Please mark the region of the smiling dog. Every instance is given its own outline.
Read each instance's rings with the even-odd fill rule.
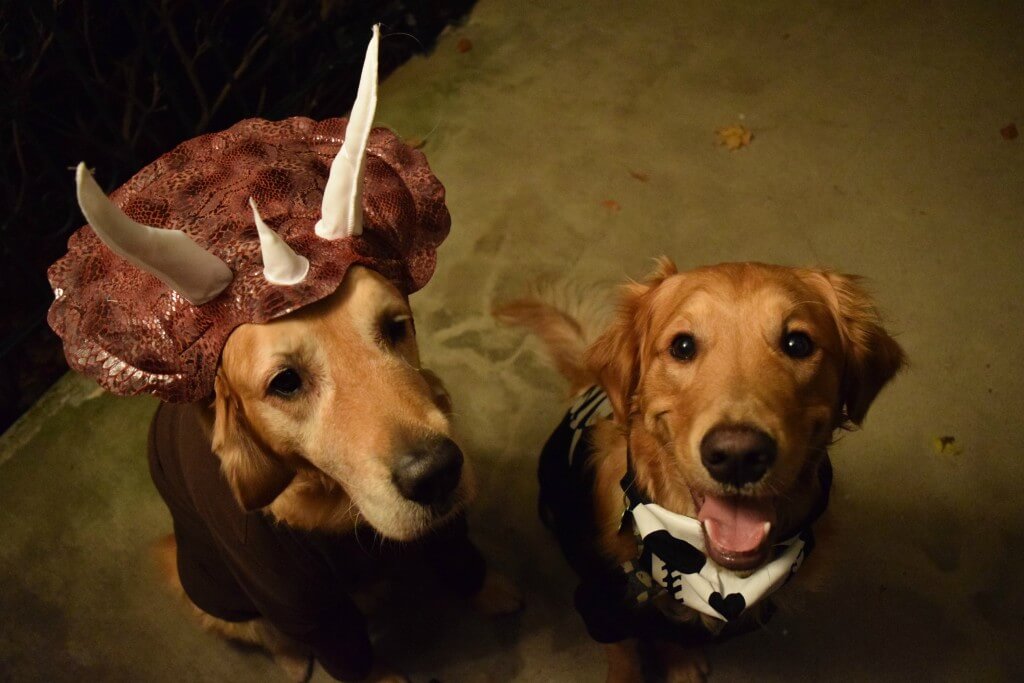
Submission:
[[[814,546],[811,526],[826,508],[832,473],[827,451],[837,430],[861,423],[878,392],[904,366],[904,353],[880,323],[874,305],[855,278],[825,271],[746,263],[722,264],[681,273],[664,257],[645,281],[624,286],[613,322],[587,347],[579,320],[538,298],[519,300],[497,308],[498,320],[530,329],[545,342],[560,371],[569,379],[577,401],[544,449],[540,462],[541,514],[581,579],[575,601],[592,637],[607,647],[610,681],[643,680],[638,642],[657,642],[671,681],[702,680],[709,672],[702,644],[754,628],[771,615],[770,594],[791,578]]]

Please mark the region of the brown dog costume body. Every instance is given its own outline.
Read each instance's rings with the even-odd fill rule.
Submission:
[[[265,121],[254,118],[183,143],[148,166],[108,197],[82,162],[75,173],[79,204],[89,223],[70,238],[67,253],[48,270],[55,297],[48,320],[63,341],[69,365],[116,394],[152,394],[163,400],[150,427],[149,460],[153,479],[172,515],[175,535],[158,548],[170,584],[184,589],[204,627],[233,639],[266,646],[295,680],[307,678],[310,653],[335,677],[388,679],[386,667],[374,667],[364,619],[350,598],[350,590],[395,565],[422,566],[491,615],[515,610],[521,604],[513,588],[485,572],[483,559],[468,539],[462,509],[472,496],[461,451],[450,437],[449,407],[437,380],[420,365],[408,296],[428,283],[450,224],[444,188],[422,155],[387,129],[371,127],[376,103],[378,26],[374,28],[353,110],[347,119]]]
[[[485,561],[467,537],[465,519],[460,516],[421,540],[404,543],[375,539],[366,534],[335,534],[299,530],[278,522],[262,511],[246,512],[238,505],[211,446],[200,405],[192,404],[161,404],[151,424],[148,446],[151,477],[173,516],[179,578],[188,598],[205,613],[232,623],[264,617],[284,634],[306,645],[328,673],[342,680],[363,678],[371,668],[372,651],[365,621],[349,594],[388,567],[419,565],[435,574],[440,582],[462,596],[472,596],[483,586]]]

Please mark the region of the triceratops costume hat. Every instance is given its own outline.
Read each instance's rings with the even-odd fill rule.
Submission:
[[[436,250],[451,227],[443,187],[431,171],[423,154],[407,146],[389,129],[371,129],[376,104],[378,27],[374,27],[355,103],[348,119],[318,121],[297,117],[278,122],[247,119],[225,131],[189,140],[150,164],[107,198],[82,163],[76,173],[79,205],[89,223],[70,237],[67,254],[48,269],[55,298],[47,320],[63,341],[68,364],[118,395],[151,393],[169,402],[197,401],[211,394],[222,348],[233,329],[242,324],[267,322],[334,293],[352,264],[366,265],[388,278],[407,295],[427,284],[435,268]]]

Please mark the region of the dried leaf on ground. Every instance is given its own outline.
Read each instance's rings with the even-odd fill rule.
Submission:
[[[1017,138],[1019,134],[1018,130],[1015,123],[1011,123],[1001,129],[1000,132],[1001,136],[1006,140],[1013,140]]]
[[[933,448],[937,454],[959,455],[963,453],[963,449],[954,436],[938,436],[933,439]]]
[[[633,170],[629,170],[630,176],[639,181],[644,183],[648,182],[650,178],[649,174],[641,171]]]
[[[718,144],[724,146],[730,151],[734,151],[742,148],[750,144],[752,139],[752,132],[744,126],[740,125],[733,125],[722,127],[715,130],[716,140]]]
[[[460,53],[465,53],[469,51],[474,47],[472,41],[464,37],[459,39],[456,45],[456,50]]]
[[[600,202],[601,205],[611,213],[618,213],[621,209],[620,204],[616,201],[612,199],[607,199]]]

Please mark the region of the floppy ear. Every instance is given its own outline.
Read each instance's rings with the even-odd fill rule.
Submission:
[[[267,506],[289,485],[295,475],[295,471],[284,465],[255,435],[238,405],[236,397],[232,396],[227,382],[219,373],[215,380],[215,413],[212,440],[213,451],[220,457],[222,469],[237,500],[244,510],[251,511]]]
[[[870,406],[881,390],[906,364],[906,358],[902,349],[881,325],[880,316],[871,298],[861,286],[858,276],[845,275],[824,271],[819,274],[827,281],[831,295],[830,299],[834,315],[843,338],[846,358],[846,364],[842,384],[842,398],[847,419],[858,425],[863,422]]]
[[[627,424],[632,405],[632,400],[639,381],[641,326],[640,313],[644,296],[668,277],[678,272],[674,263],[667,257],[656,258],[656,266],[643,283],[632,282],[622,287],[617,313],[609,326],[590,346],[585,353],[585,364],[596,377],[608,395],[613,407],[616,421],[623,425]]]

